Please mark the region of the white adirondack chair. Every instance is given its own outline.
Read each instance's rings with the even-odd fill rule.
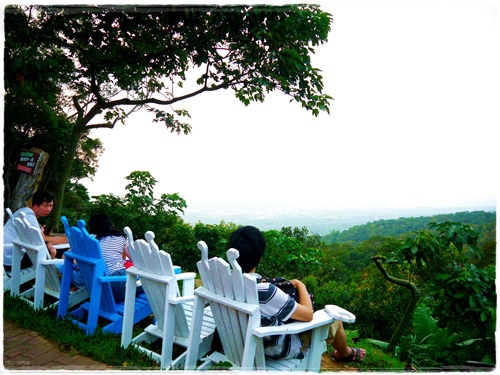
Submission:
[[[32,226],[26,219],[24,213],[21,213],[21,217],[14,218],[14,223],[18,237],[13,242],[12,277],[12,284],[10,292],[12,296],[19,295],[26,300],[36,309],[43,308],[45,293],[55,298],[57,301],[49,306],[57,306],[60,292],[61,282],[56,265],[63,264],[64,260],[60,259],[51,259],[40,228]],[[20,294],[20,263],[25,251],[34,265],[36,277],[34,286]],[[70,300],[70,306],[80,303],[89,297],[86,288],[81,288],[71,293]]]
[[[19,284],[21,285],[29,281],[34,279],[36,275],[35,273],[35,269],[34,265],[23,269],[20,269],[20,279]],[[12,272],[7,272],[4,268],[3,275],[3,290],[7,291],[11,290],[12,284]],[[8,245],[4,245],[4,250],[6,246],[7,247],[13,248],[12,244]]]
[[[20,270],[20,285],[21,285],[35,278],[35,266],[31,266]],[[3,275],[3,290],[10,291],[12,283],[11,276],[11,272],[7,272],[4,268]],[[12,221],[14,220],[14,216],[10,208],[6,208],[6,211]],[[4,249],[7,248],[13,249],[13,244],[4,244]]]
[[[202,253],[202,260],[196,263],[204,286],[195,289],[195,304],[193,321],[190,340],[194,344],[189,346],[184,370],[204,370],[215,364],[223,362],[232,364],[232,369],[247,371],[251,370],[260,371],[312,371],[319,372],[322,354],[326,351],[326,341],[329,327],[335,320],[324,310],[315,311],[312,322],[295,322],[275,327],[261,327],[261,319],[256,280],[248,274],[243,274],[241,268],[236,260],[239,256],[239,252],[234,249],[228,250],[227,257],[232,267],[224,260],[220,258],[208,259],[208,249],[204,241],[199,241],[198,246]],[[304,332],[312,329],[312,341],[304,359],[294,359],[272,360],[264,357],[263,337],[272,335],[291,334]],[[198,349],[196,343],[199,332],[204,306],[208,303],[212,309],[217,328],[223,348],[223,353],[215,352],[203,359],[203,363],[197,368]]]
[[[134,242],[131,229],[127,227],[123,229],[129,240],[129,250],[133,266],[127,269],[127,277],[125,307],[121,345],[126,348],[132,343],[136,348],[152,356],[160,365],[162,369],[181,369],[185,360],[185,351],[173,359],[173,344],[186,348],[188,343],[194,297],[194,280],[197,273],[191,272],[177,273],[169,254],[159,249],[154,240],[154,232],[148,231],[145,235],[145,240],[139,239]],[[155,321],[136,337],[132,338],[132,325],[133,311],[132,307],[134,302],[137,276],[139,278],[152,309]],[[201,330],[194,344],[198,347],[200,357],[206,354],[210,349],[215,328],[215,324],[209,307],[202,310],[204,316],[200,324]],[[162,338],[161,353],[154,352],[141,345],[152,343]],[[178,285],[179,281],[182,281],[182,296]]]

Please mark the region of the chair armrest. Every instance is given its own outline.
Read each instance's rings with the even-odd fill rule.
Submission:
[[[172,283],[175,279],[174,279],[177,275],[173,276],[159,275],[152,274],[148,272],[143,271],[134,266],[132,266],[127,269],[127,273],[136,276],[141,277],[163,283],[168,284]]]
[[[337,320],[340,320],[344,322],[350,323],[354,323],[356,319],[356,316],[350,312],[336,305],[326,305],[324,309],[328,314],[328,315]]]
[[[195,279],[196,275],[196,273],[194,272],[183,272],[185,273],[175,274],[175,276],[177,280],[186,280]]]
[[[319,327],[326,325],[331,325],[335,320],[327,314],[326,310],[319,310],[314,313],[312,321],[308,322],[295,322],[279,326],[263,327],[258,327],[253,330],[253,334],[258,337],[262,337],[274,335],[291,334],[295,334],[300,333]]]
[[[170,298],[169,301],[170,304],[174,304],[175,305],[188,302],[193,302],[194,300],[194,295],[190,296],[185,296]]]
[[[60,265],[64,264],[64,259],[48,259],[46,260],[42,260],[41,263],[43,265],[48,265],[53,264],[55,265],[62,264]]]
[[[98,281],[102,283],[107,282],[126,282],[127,278],[126,274],[122,276],[101,276],[97,278]]]
[[[260,312],[260,306],[257,304],[249,304],[236,301],[235,300],[220,296],[212,292],[206,288],[200,285],[194,292],[195,295],[199,296],[209,302],[220,303],[227,306],[235,309],[242,312],[250,315],[254,315],[258,312]]]
[[[64,250],[66,249],[70,249],[70,244],[67,242],[63,243],[57,244],[53,244],[53,247],[56,249]]]

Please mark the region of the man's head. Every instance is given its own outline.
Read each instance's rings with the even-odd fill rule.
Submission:
[[[241,267],[243,272],[249,272],[257,266],[264,254],[266,247],[266,242],[264,237],[260,230],[252,226],[245,226],[239,228],[231,234],[228,244],[229,248],[233,248],[239,251],[239,258],[237,259],[238,263]]]
[[[49,215],[53,208],[54,202],[54,196],[52,193],[45,191],[41,190],[36,192],[35,192],[32,198],[32,202],[31,207],[35,214],[37,218],[40,217],[45,217]]]

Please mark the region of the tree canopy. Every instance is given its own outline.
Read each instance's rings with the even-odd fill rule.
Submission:
[[[110,5],[102,6],[20,6],[6,8],[6,45],[12,46],[5,53],[10,55],[6,62],[17,62],[6,71],[29,80],[33,71],[40,67],[28,65],[24,62],[28,54],[44,65],[43,74],[61,90],[57,94],[58,102],[72,126],[72,135],[64,162],[60,188],[55,192],[58,197],[62,196],[80,138],[91,129],[105,127],[111,128],[135,111],[148,109],[154,116],[153,121],[164,123],[172,132],[188,134],[191,126],[181,119],[190,116],[187,111],[177,108],[161,109],[202,93],[224,89],[232,89],[238,99],[246,105],[253,101],[264,101],[266,94],[272,91],[281,91],[316,116],[322,111],[329,112],[329,101],[331,97],[324,93],[321,71],[311,65],[311,56],[315,47],[327,41],[332,20],[331,15],[320,10],[319,5],[300,5],[272,6],[265,5],[247,6]],[[60,212],[61,199],[56,203],[55,216]]]

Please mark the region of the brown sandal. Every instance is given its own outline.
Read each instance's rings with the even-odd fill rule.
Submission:
[[[339,359],[335,358],[334,354],[332,354],[331,359],[337,362],[359,362],[363,361],[365,355],[361,355],[361,349],[357,348],[352,348],[351,346],[351,354],[347,356],[343,357]]]

